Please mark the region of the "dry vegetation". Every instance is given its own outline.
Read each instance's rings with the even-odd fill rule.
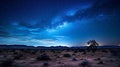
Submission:
[[[120,55],[117,55],[117,52],[112,50],[105,49],[103,50],[99,50],[95,53],[90,52],[86,52],[86,53],[82,50],[39,50],[25,49],[17,50],[19,49],[14,50],[10,49],[12,50],[0,50],[0,67],[120,67],[120,57],[119,57]],[[118,49],[117,51],[119,52]]]

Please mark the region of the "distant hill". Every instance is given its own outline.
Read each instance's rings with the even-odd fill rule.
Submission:
[[[61,46],[53,46],[49,47],[41,46],[36,46],[38,47],[24,45],[0,45],[0,49],[86,49],[88,47],[86,46],[73,47]],[[120,46],[98,46],[98,49],[112,49],[113,48],[120,49]]]

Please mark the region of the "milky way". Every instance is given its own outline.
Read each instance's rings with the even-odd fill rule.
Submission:
[[[116,45],[120,44],[120,4],[119,0],[9,0],[0,0],[0,44],[22,44],[36,46],[60,46],[58,45],[65,46],[84,46],[88,40],[94,39],[95,40],[102,45]]]

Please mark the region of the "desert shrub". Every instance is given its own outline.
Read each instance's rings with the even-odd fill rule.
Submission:
[[[75,53],[71,54],[75,56],[76,54]]]
[[[51,52],[55,53],[56,51],[55,50],[51,50]]]
[[[95,58],[97,59],[93,59],[95,60],[98,61],[96,60],[101,60],[101,58]]]
[[[78,53],[78,50],[75,50],[74,53]]]
[[[91,67],[91,65],[89,61],[85,59],[85,60],[82,61],[79,65],[83,67]]]
[[[21,49],[21,52],[28,53],[30,53],[31,50],[29,49]]]
[[[56,58],[60,58],[60,56],[56,56]]]
[[[50,65],[46,62],[44,63],[43,64],[44,67],[48,67]]]
[[[71,55],[69,54],[63,54],[63,57],[71,57]]]
[[[85,51],[85,49],[79,49],[79,52],[81,52]]]
[[[108,61],[113,62],[115,61],[111,59]]]
[[[43,54],[39,56],[35,59],[39,61],[44,60],[51,60],[49,56],[45,54]]]
[[[96,64],[103,64],[103,61],[101,60]]]
[[[41,50],[38,52],[43,53],[45,52],[45,50]]]
[[[61,65],[57,67],[77,67],[75,65],[69,64],[61,64]]]
[[[56,51],[56,53],[61,54],[61,52],[60,51]]]
[[[56,53],[54,56],[58,56]]]
[[[86,51],[83,51],[84,56],[86,53],[87,55]]]
[[[0,67],[13,67],[14,60],[8,59],[4,59],[6,60],[2,60],[0,64]]]
[[[120,57],[120,53],[119,50],[115,49],[117,50],[113,49],[111,50],[110,51],[112,56],[116,56]]]
[[[58,64],[64,64],[64,63],[59,61]]]
[[[59,58],[61,57],[57,55],[57,54],[53,55],[57,58]]]
[[[18,54],[14,56],[14,59],[18,60],[22,58],[23,56],[23,54]]]
[[[13,54],[15,55],[19,53],[14,51]]]
[[[102,52],[107,53],[109,52],[106,50],[102,50]]]
[[[30,54],[36,54],[37,51],[36,50],[32,50],[31,49]]]
[[[0,53],[2,53],[2,50],[0,50]]]
[[[72,58],[72,61],[77,61],[77,59],[76,58]]]

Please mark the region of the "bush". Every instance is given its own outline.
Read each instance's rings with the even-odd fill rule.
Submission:
[[[69,54],[64,54],[63,57],[71,57],[71,55]]]
[[[51,60],[49,56],[45,54],[41,55],[36,58],[38,61],[45,60]]]
[[[71,54],[75,56],[76,54],[75,53]]]
[[[31,51],[31,54],[36,54],[37,51]]]
[[[119,50],[115,49],[117,50],[113,49],[111,50],[110,51],[112,56],[120,57],[120,53]]]
[[[90,62],[88,60],[84,60],[79,64],[83,67],[91,67]]]
[[[98,61],[96,60],[101,60],[101,58],[95,58],[97,59],[93,59],[95,60]]]
[[[3,67],[13,67],[14,60],[8,59],[1,61],[0,66]]]
[[[72,61],[77,61],[77,59],[75,58],[73,58]]]
[[[14,59],[18,60],[22,58],[23,56],[23,54],[18,54],[14,56]]]
[[[76,51],[75,49],[74,53],[78,53],[77,49]]]
[[[50,65],[46,62],[42,64],[44,65],[43,66],[47,67],[48,66]]]
[[[103,61],[101,60],[96,64],[103,64]]]

